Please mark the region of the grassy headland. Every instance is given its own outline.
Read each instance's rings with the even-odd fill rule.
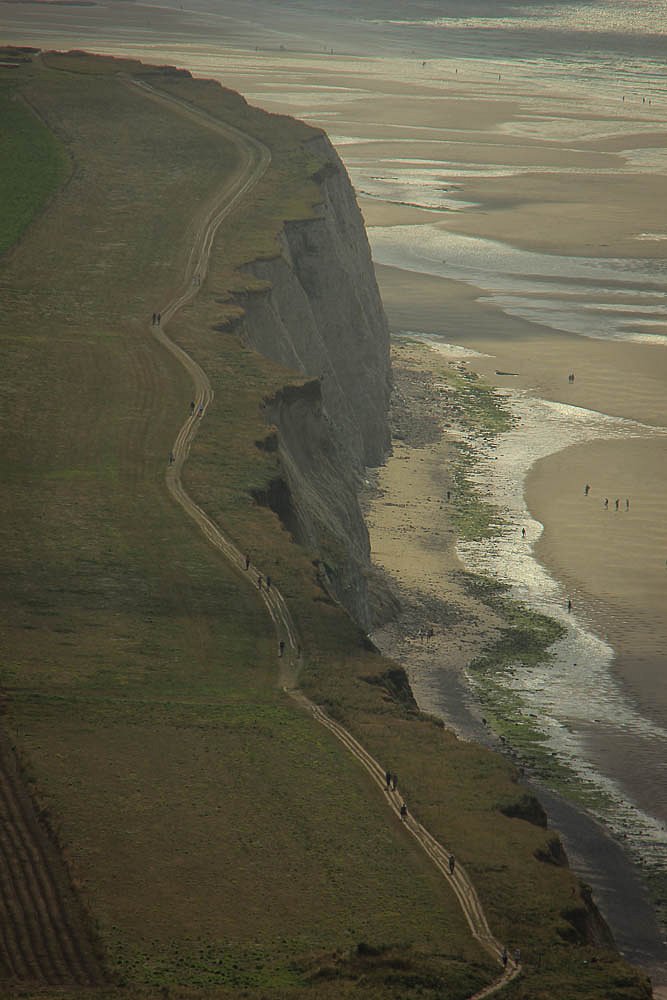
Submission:
[[[505,993],[514,997],[638,997],[647,995],[640,978],[610,950],[581,940],[588,904],[573,874],[553,861],[552,833],[519,817],[531,812],[510,765],[421,716],[384,681],[392,665],[369,649],[365,637],[320,587],[312,554],[295,545],[274,514],[251,500],[278,472],[276,454],[256,446],[267,435],[260,404],[295,376],[246,349],[232,328],[243,296],[257,288],[241,267],[258,256],[274,256],[283,219],[312,216],[319,194],[306,126],[253,111],[237,96],[207,82],[80,55],[50,55],[7,72],[8,86],[28,99],[72,158],[73,175],[2,266],[3,316],[2,436],[2,685],[7,701],[6,719],[35,795],[47,813],[107,954],[113,985],[96,996],[195,997],[467,997],[494,976],[494,966],[473,940],[451,893],[341,747],[277,689],[275,636],[255,589],[211,550],[165,493],[163,473],[169,449],[189,407],[189,379],[149,335],[150,314],[180,286],[193,221],[237,160],[235,146],[129,87],[118,71],[145,73],[155,86],[259,137],[271,150],[273,163],[252,197],[219,231],[202,294],[173,321],[168,332],[206,369],[216,394],[186,467],[185,484],[195,499],[280,587],[297,622],[304,652],[302,688],[350,727],[374,755],[397,771],[412,812],[455,851],[474,879],[496,935],[522,951],[526,974]]]

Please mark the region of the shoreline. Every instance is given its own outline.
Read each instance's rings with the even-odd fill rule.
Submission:
[[[463,739],[474,740],[506,753],[509,742],[491,732],[465,673],[468,663],[491,645],[504,625],[502,617],[465,591],[462,581],[463,566],[456,550],[457,533],[454,521],[455,487],[450,477],[454,446],[448,440],[459,411],[455,395],[443,396],[437,372],[447,362],[434,352],[431,366],[426,345],[402,340],[393,343],[397,404],[394,408],[395,451],[384,467],[376,472],[372,498],[365,497],[374,563],[387,573],[398,591],[402,609],[398,619],[373,632],[372,639],[381,650],[399,661],[405,668],[417,702],[423,710],[438,716]],[[658,983],[667,987],[667,954],[642,876],[625,851],[588,812],[548,789],[543,782],[528,779],[562,837],[574,870],[593,886],[595,898],[625,956],[646,968]],[[430,639],[420,637],[429,629],[434,631]],[[451,363],[466,371],[460,361]]]

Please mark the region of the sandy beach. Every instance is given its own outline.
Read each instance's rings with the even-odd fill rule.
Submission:
[[[667,642],[667,292],[665,193],[667,185],[667,99],[658,75],[641,63],[575,62],[570,69],[547,57],[552,34],[527,62],[475,48],[463,33],[444,40],[428,27],[419,35],[379,23],[336,22],[282,11],[275,19],[250,19],[248,5],[234,3],[245,17],[222,17],[205,4],[195,10],[133,5],[76,8],[0,3],[7,42],[81,48],[186,66],[198,75],[216,78],[268,110],[295,115],[326,129],[351,174],[366,222],[391,330],[472,352],[437,355],[437,364],[462,363],[500,391],[516,414],[517,428],[497,454],[480,451],[479,492],[498,503],[512,493],[501,550],[463,552],[455,535],[448,415],[430,384],[428,351],[401,347],[403,412],[427,417],[395,441],[394,454],[379,473],[368,515],[375,561],[395,580],[404,604],[403,616],[376,636],[378,643],[406,664],[419,704],[477,738],[489,739],[465,677],[466,666],[493,638],[501,624],[491,611],[465,594],[456,576],[468,560],[515,585],[521,596],[562,620],[572,634],[555,665],[564,754],[612,788],[621,803],[656,825],[641,828],[640,844],[666,856]],[[532,710],[551,719],[555,707],[534,693],[553,687],[551,679],[535,679]],[[613,882],[614,859],[599,874],[599,886]],[[577,824],[572,820],[571,843],[576,856]],[[667,960],[655,980],[667,983]],[[430,626],[435,634],[426,642],[419,633]]]
[[[581,444],[541,460],[531,471],[526,486],[527,508],[546,528],[534,551],[538,559],[548,565],[620,654],[614,667],[647,712],[663,723],[667,717],[667,686],[664,675],[664,656],[667,649],[667,436],[660,434],[652,437]],[[661,345],[602,341],[565,334],[551,335],[533,324],[505,315],[489,303],[480,303],[472,290],[435,278],[378,268],[383,298],[396,329],[415,329],[473,349],[487,356],[471,358],[469,364],[489,383],[581,409],[616,416],[662,430],[665,423],[665,385],[667,381],[667,352]],[[575,383],[567,381],[570,370],[576,373]],[[586,482],[592,487],[588,497],[583,497]],[[497,371],[512,372],[512,376],[498,376]]]
[[[467,593],[460,576],[465,566],[458,556],[455,513],[457,502],[456,485],[449,474],[460,429],[459,409],[455,401],[444,402],[437,389],[443,370],[461,371],[468,367],[457,353],[437,352],[421,343],[401,340],[394,343],[393,360],[396,383],[393,412],[395,437],[393,456],[374,477],[367,496],[369,529],[375,561],[391,578],[401,600],[401,615],[372,634],[375,643],[404,663],[418,703],[444,719],[462,738],[476,740],[505,753],[507,748],[487,725],[465,679],[466,666],[496,638],[504,623],[486,604]],[[538,783],[534,789],[546,806],[552,823],[564,838],[571,864],[595,890],[595,897],[626,956],[650,970],[655,983],[654,996],[667,996],[667,979],[654,909],[637,871],[624,849],[614,842],[593,819]],[[655,791],[649,774],[646,778],[646,792]]]

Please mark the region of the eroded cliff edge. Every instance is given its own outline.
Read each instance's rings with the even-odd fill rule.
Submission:
[[[255,499],[272,507],[298,542],[314,552],[323,583],[365,630],[392,611],[392,596],[380,585],[371,568],[369,538],[356,495],[365,466],[381,464],[391,445],[388,419],[391,379],[388,325],[381,302],[364,225],[347,173],[328,139],[320,132],[306,144],[308,153],[321,164],[313,176],[322,194],[313,218],[285,223],[279,236],[277,256],[252,262],[243,269],[259,281],[259,289],[243,296],[240,332],[246,343],[270,359],[308,377],[301,385],[288,385],[265,403],[266,421],[276,428],[275,441],[265,446],[277,448],[282,475]]]
[[[307,377],[297,384],[289,382],[263,404],[269,430],[261,446],[278,453],[281,474],[254,498],[274,510],[296,540],[312,551],[320,570],[320,580],[365,630],[394,613],[397,602],[371,567],[369,538],[356,493],[365,467],[381,463],[390,450],[389,408],[392,385],[388,327],[378,290],[365,229],[349,178],[333,147],[323,134],[306,144],[323,163],[315,175],[322,195],[314,218],[285,223],[279,236],[279,254],[247,265],[244,270],[258,280],[260,288],[239,298],[244,315],[238,327],[246,343],[268,358]],[[559,935],[566,940],[614,950],[612,935],[585,885],[580,885],[569,908],[561,912]],[[545,812],[534,797],[522,793],[501,811],[506,815],[547,829]],[[551,832],[534,858],[543,863],[567,869],[568,863],[560,838]],[[386,677],[368,679],[384,688]],[[388,689],[389,699],[400,702],[395,690]],[[398,683],[408,685],[401,668]]]

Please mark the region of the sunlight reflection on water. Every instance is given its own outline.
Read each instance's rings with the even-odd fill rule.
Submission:
[[[368,231],[375,262],[405,269],[462,281],[480,288],[487,293],[492,301],[507,313],[527,318],[551,328],[590,337],[630,340],[637,334],[646,334],[646,329],[632,330],[632,304],[627,304],[623,313],[613,299],[621,294],[637,299],[652,295],[655,321],[662,323],[667,315],[667,261],[658,259],[588,258],[539,253],[518,249],[499,242],[460,235],[432,225],[372,227]],[[596,298],[594,302],[582,302],[573,297],[584,292]],[[562,298],[539,298],[545,291],[566,293]],[[607,310],[597,323],[592,308]]]
[[[667,841],[663,815],[651,816],[634,803],[618,779],[608,773],[591,750],[590,732],[606,730],[608,735],[644,752],[648,740],[652,751],[643,765],[651,770],[667,751],[667,730],[642,715],[626,697],[610,670],[615,651],[592,631],[589,624],[578,612],[567,613],[564,589],[533,556],[532,546],[542,533],[542,524],[531,518],[523,498],[526,473],[536,461],[571,445],[592,440],[667,436],[666,430],[564,404],[537,399],[520,390],[507,390],[502,394],[519,420],[518,425],[495,439],[493,448],[471,436],[465,443],[475,451],[475,462],[470,477],[479,493],[500,509],[502,525],[498,536],[479,542],[459,541],[457,549],[466,568],[509,584],[512,596],[535,610],[559,621],[568,631],[551,649],[551,659],[502,678],[500,682],[519,695],[524,707],[546,737],[548,746],[574,773],[611,797],[613,804],[605,820],[654,862],[664,866]],[[518,542],[521,526],[526,526],[527,538]],[[474,688],[477,679],[470,674],[469,679]]]

